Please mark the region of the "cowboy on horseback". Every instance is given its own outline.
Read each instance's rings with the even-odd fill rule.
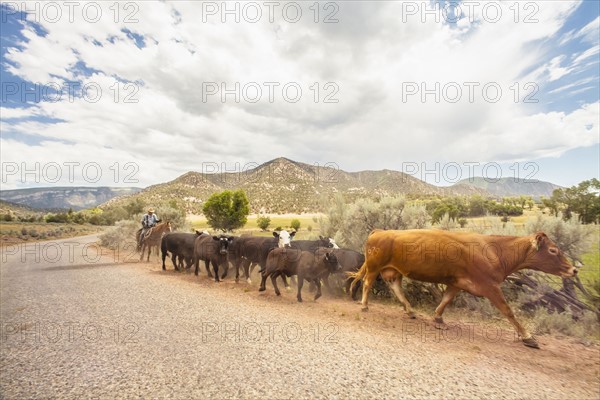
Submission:
[[[154,214],[155,210],[151,207],[147,209],[147,213],[143,216],[141,221],[142,227],[140,235],[139,234],[138,248],[141,248],[142,243],[145,237],[149,232],[157,223],[161,221],[156,214]]]

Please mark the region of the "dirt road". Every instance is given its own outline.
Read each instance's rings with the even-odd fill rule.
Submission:
[[[139,263],[125,254],[99,256],[92,236],[34,245],[7,246],[1,249],[1,398],[112,398],[116,397],[225,399],[236,398],[263,399],[335,398],[339,399],[462,398],[599,399],[599,349],[549,337],[540,337],[541,350],[527,349],[515,340],[511,329],[479,324],[457,323],[447,332],[435,330],[426,315],[409,321],[396,306],[374,304],[368,313],[360,313],[358,305],[326,295],[315,303],[306,291],[304,304],[297,304],[294,292],[276,298],[269,283],[266,293],[258,294],[257,284],[213,283],[204,276],[161,270],[159,262]]]

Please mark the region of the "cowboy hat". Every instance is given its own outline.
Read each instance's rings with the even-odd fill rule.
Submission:
[[[154,208],[151,207],[146,210],[149,212],[153,212],[151,213],[155,212]]]

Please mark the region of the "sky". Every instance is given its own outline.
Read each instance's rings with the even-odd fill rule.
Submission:
[[[599,51],[600,1],[457,1],[189,2],[1,2],[0,116],[2,172],[2,189],[50,186],[146,186],[168,181],[189,171],[208,172],[240,171],[281,156],[310,164],[335,166],[347,171],[393,169],[437,185],[449,185],[473,176],[524,178],[569,186],[600,175],[600,59]]]

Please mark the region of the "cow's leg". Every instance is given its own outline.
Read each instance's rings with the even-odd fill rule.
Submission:
[[[304,280],[303,276],[298,275],[297,294],[297,300],[298,302],[302,302],[301,292],[303,284],[304,284]]]
[[[177,255],[174,253],[172,253],[172,257],[171,259],[175,270],[179,271],[179,268],[177,264]],[[163,269],[165,269],[164,266],[164,257],[163,260]]]
[[[245,260],[243,261],[244,273],[245,277],[248,284],[252,283],[251,282],[250,273],[251,275],[250,266],[253,263],[249,260]]]
[[[358,290],[359,290],[362,285],[362,283],[360,280],[355,286],[352,291],[352,293],[351,295],[353,300],[356,300]],[[349,285],[351,285],[352,281],[352,278],[350,278],[349,281]],[[350,286],[348,287],[350,290]]]
[[[234,265],[236,273],[235,280],[236,283],[240,282],[239,281],[239,276],[240,264],[240,260],[238,259],[231,263]]]
[[[444,323],[442,315],[446,306],[452,301],[456,294],[461,290],[457,287],[448,285],[443,295],[441,302],[435,310],[435,322],[437,328],[442,328]]]
[[[362,297],[361,301],[362,307],[362,311],[368,311],[368,296],[371,289],[377,278],[378,274],[377,272],[373,273],[367,273],[364,278],[363,285]]]
[[[322,295],[321,288],[321,282],[320,278],[316,278],[317,279],[314,279],[315,286],[316,284],[317,291],[315,295],[314,300],[315,301]]]
[[[209,259],[205,261],[205,268],[207,272],[209,278],[213,278],[213,276],[210,270],[210,259]]]
[[[261,275],[261,283],[259,288],[259,292],[261,291],[265,291],[266,289],[266,280],[269,276],[270,274],[269,270],[265,270]]]
[[[221,280],[225,279],[227,276],[229,267],[229,263],[230,262],[226,261],[222,264],[223,266],[223,274],[221,276]],[[218,274],[218,271],[217,272]]]
[[[276,278],[281,274],[279,271],[277,271],[272,274],[271,273],[271,278],[272,284],[274,288],[275,292],[277,296],[280,296],[281,294],[280,290],[279,290],[276,282]]]
[[[165,270],[166,270],[165,261],[167,254],[165,251],[163,254],[162,252],[162,269]]]
[[[522,339],[523,342],[527,347],[540,348],[536,340],[516,319],[512,310],[506,301],[504,295],[499,287],[491,287],[486,296],[494,306],[498,308],[501,312],[513,325]]]
[[[361,281],[357,282],[357,283],[354,288],[351,287],[353,279],[354,278],[349,278],[346,280],[345,287],[346,295],[352,298],[352,300],[356,300],[356,295],[361,285]]]
[[[214,272],[214,278],[215,282],[220,282],[219,275],[219,264],[215,260],[211,260]],[[207,267],[209,264],[209,262],[207,262]]]
[[[194,272],[196,276],[198,276],[199,270],[199,260],[200,262],[199,258],[194,257],[193,261],[195,265],[195,272]]]
[[[390,282],[388,284],[398,299],[403,305],[406,312],[411,319],[415,319],[415,315],[409,302],[406,298],[403,292],[401,285],[402,279],[402,275],[398,273],[398,275]]]

